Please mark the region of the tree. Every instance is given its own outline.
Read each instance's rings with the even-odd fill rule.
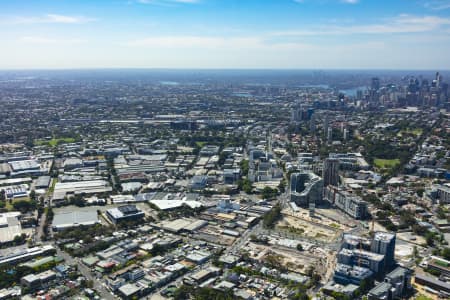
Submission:
[[[29,196],[31,200],[35,201],[36,199],[36,193],[34,189],[32,191],[31,189]]]
[[[448,247],[446,247],[442,249],[441,254],[445,259],[450,260],[450,248]]]
[[[282,193],[286,192],[285,191],[286,184],[286,180],[284,179],[283,179],[278,186],[279,191]]]
[[[422,198],[425,191],[425,189],[421,188],[416,191],[416,192],[418,196]]]
[[[278,193],[278,191],[277,189],[273,189],[267,186],[263,188],[262,195],[261,195],[263,199],[270,199],[275,198]]]
[[[238,181],[238,187],[246,193],[249,194],[252,192],[252,185],[250,181],[246,178],[245,178],[242,180]]]
[[[243,160],[240,162],[240,166],[243,176],[247,176],[249,171],[249,161],[247,160]]]
[[[299,243],[299,245],[298,243],[296,247],[298,251],[303,251],[304,250],[302,244]]]
[[[265,228],[272,228],[274,227],[276,222],[281,219],[282,215],[281,214],[281,208],[280,204],[277,204],[268,212],[264,215],[263,220],[263,224]]]
[[[14,209],[21,211],[23,213],[34,210],[37,208],[37,202],[33,200],[29,201],[25,200],[19,200],[21,201],[14,202],[13,205]]]

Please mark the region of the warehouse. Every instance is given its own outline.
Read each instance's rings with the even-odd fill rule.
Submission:
[[[53,196],[53,200],[63,200],[66,196],[70,195],[81,194],[96,194],[100,193],[111,192],[112,189],[108,182],[104,180],[92,180],[90,181],[64,182],[60,182],[56,183],[54,190]]]
[[[82,225],[85,226],[91,226],[100,223],[98,217],[97,213],[94,209],[93,211],[74,211],[70,212],[56,213],[53,220],[52,227],[54,231],[57,231],[69,228],[77,227]]]
[[[22,230],[21,225],[18,219],[19,215],[20,217],[20,212],[6,212],[8,213],[4,213],[0,214],[0,243],[8,243],[13,241],[16,236],[20,236],[22,234]]]

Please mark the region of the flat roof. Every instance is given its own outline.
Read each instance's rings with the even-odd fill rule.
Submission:
[[[138,293],[141,289],[140,287],[135,284],[134,284],[129,283],[124,285],[119,288],[119,291],[126,296],[130,296],[136,294],[134,293]]]
[[[422,274],[416,274],[415,278],[421,280],[425,281],[440,287],[444,289],[445,290],[450,291],[450,284],[447,283],[439,280],[432,277],[427,276]]]
[[[192,208],[197,208],[202,206],[202,203],[198,201],[187,201],[183,200],[179,199],[181,200],[150,200],[150,202],[158,207],[159,209],[164,210],[180,207],[184,204]]]
[[[92,225],[99,222],[97,213],[94,209],[93,211],[74,211],[70,212],[56,213],[53,219],[52,226],[61,228],[66,227],[72,227],[82,225]]]

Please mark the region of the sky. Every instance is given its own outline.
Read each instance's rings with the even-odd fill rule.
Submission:
[[[450,70],[450,0],[0,0],[0,69],[134,68],[279,69],[403,69]]]

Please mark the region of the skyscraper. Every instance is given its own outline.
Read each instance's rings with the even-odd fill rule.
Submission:
[[[324,122],[323,126],[324,132],[324,136],[326,136],[328,132],[329,124],[329,117],[327,113],[324,118]]]
[[[324,160],[323,173],[323,177],[324,185],[325,187],[329,185],[331,185],[338,186],[339,180],[339,172],[338,174],[339,168],[339,160],[334,158],[328,158]]]
[[[380,79],[377,77],[373,77],[371,83],[371,90],[376,91],[378,91],[380,87]]]
[[[315,115],[314,112],[311,116],[310,123],[310,132],[311,134],[315,134],[316,127],[315,120]]]
[[[333,132],[332,127],[328,127],[327,134],[327,140],[329,144],[332,140],[332,136]]]

